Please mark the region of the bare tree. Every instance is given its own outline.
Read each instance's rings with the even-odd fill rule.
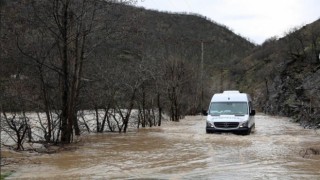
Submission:
[[[28,105],[28,101],[32,100],[32,97],[25,95],[24,89],[30,88],[25,84],[20,82],[24,80],[14,78],[10,80],[5,84],[5,88],[1,88],[2,92],[0,106],[0,110],[1,114],[0,118],[1,124],[1,131],[6,133],[10,138],[12,140],[16,143],[16,150],[24,150],[23,144],[26,136],[28,134],[30,142],[32,138],[31,135],[31,127],[29,122],[29,118],[26,116],[25,109]],[[3,102],[9,102],[8,104],[4,104]],[[11,113],[6,113],[9,109]]]
[[[166,87],[170,110],[169,109],[170,115],[170,117],[172,121],[179,121],[184,113],[182,111],[184,107],[182,106],[183,96],[185,92],[184,89],[188,84],[190,81],[190,76],[193,76],[192,75],[188,73],[190,72],[186,62],[182,60],[177,57],[170,57],[166,62],[165,67],[165,71]]]
[[[27,132],[30,131],[29,119],[26,117],[25,113],[21,114],[13,113],[8,116],[6,112],[2,111],[3,117],[4,120],[2,120],[1,121],[1,130],[7,133],[11,138],[13,140],[16,142],[16,150],[24,150],[23,143],[25,139]],[[3,122],[4,121],[5,121],[5,123]]]
[[[294,63],[296,60],[303,61],[307,58],[307,53],[305,48],[307,43],[306,40],[304,32],[299,30],[298,26],[297,28],[294,28],[289,31],[287,37],[287,52],[291,59],[292,59]],[[291,64],[290,62],[289,64]]]
[[[30,21],[35,28],[29,32],[35,32],[37,39],[26,44],[22,44],[21,39],[17,39],[20,51],[37,65],[39,71],[39,75],[44,105],[44,109],[47,115],[48,133],[47,139],[51,139],[52,130],[50,116],[51,103],[49,97],[48,90],[44,73],[45,69],[53,72],[56,78],[56,83],[59,90],[57,94],[60,96],[57,101],[58,107],[61,111],[60,120],[61,120],[60,135],[62,143],[71,143],[73,134],[80,135],[80,129],[78,123],[77,115],[81,85],[83,76],[83,66],[87,59],[91,56],[91,52],[105,40],[105,38],[97,38],[96,32],[103,36],[103,33],[111,33],[103,25],[103,16],[104,10],[110,2],[106,1],[84,0],[43,0],[39,1],[32,1],[32,13],[30,13],[31,20]],[[30,51],[30,44],[45,44],[42,46],[34,46],[35,48]],[[119,3],[132,3],[132,1],[122,1]],[[44,53],[35,53],[39,51]]]

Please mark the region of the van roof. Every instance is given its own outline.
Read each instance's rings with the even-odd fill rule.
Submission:
[[[240,91],[236,90],[228,90],[223,92],[224,94],[229,93],[227,94],[236,93],[240,93]]]
[[[240,93],[239,91],[233,90],[231,91],[225,91],[222,93],[218,93],[214,94],[211,100],[211,102],[247,102],[251,101],[251,97],[248,94],[244,93]]]

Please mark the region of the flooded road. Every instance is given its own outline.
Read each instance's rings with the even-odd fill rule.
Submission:
[[[77,149],[54,154],[44,154],[32,156],[30,163],[19,165],[9,179],[320,179],[320,155],[313,155],[305,151],[309,148],[320,148],[320,131],[307,130],[291,122],[286,118],[265,116],[260,114],[256,116],[256,129],[254,133],[248,136],[229,134],[205,134],[205,117],[197,116],[189,116],[177,123],[173,122],[166,122],[163,126],[146,129],[141,129],[137,132],[130,132],[126,134],[107,134],[91,135],[84,138]]]

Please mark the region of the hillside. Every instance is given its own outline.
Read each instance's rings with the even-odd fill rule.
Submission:
[[[235,34],[226,27],[198,15],[167,13],[148,10],[127,5],[111,3],[102,1],[95,5],[96,9],[94,19],[83,20],[83,22],[92,25],[86,39],[84,54],[83,71],[79,104],[79,108],[103,107],[110,99],[115,99],[119,106],[125,106],[131,92],[135,99],[134,106],[138,107],[141,103],[146,106],[155,106],[155,97],[159,96],[158,101],[162,101],[158,106],[179,106],[176,113],[183,114],[193,114],[207,108],[209,100],[213,93],[226,89],[237,89],[237,84],[229,80],[231,71],[229,67],[248,55],[255,46],[244,38]],[[59,91],[62,67],[61,46],[57,46],[57,42],[63,43],[61,39],[62,35],[56,35],[61,32],[61,26],[56,26],[57,21],[52,18],[50,4],[43,0],[34,2],[30,0],[16,1],[7,0],[2,3],[1,40],[1,75],[2,85],[2,100],[4,108],[11,109],[22,108],[17,104],[21,103],[18,90],[12,90],[18,86],[23,89],[22,98],[26,109],[44,108],[43,100],[46,96],[56,109],[62,103],[59,97]],[[76,50],[72,49],[81,41],[73,41],[73,37],[80,37],[73,26],[80,25],[70,16],[66,21],[70,21],[69,34],[67,45],[70,50],[69,57],[73,57]],[[74,14],[76,15],[78,9],[74,6]],[[92,7],[87,4],[87,12]],[[42,95],[43,91],[50,94]],[[29,80],[24,82],[22,77]],[[142,103],[141,100],[150,102]],[[165,111],[171,111],[169,107]]]
[[[248,91],[252,93],[256,99],[256,103],[260,110],[270,114],[289,116],[300,122],[306,126],[319,126],[320,112],[320,61],[319,57],[320,51],[320,19],[312,23],[299,28],[292,29],[286,36],[280,39],[272,38],[267,41],[261,46],[255,49],[253,53],[242,60],[237,66],[245,67],[241,70],[246,74],[237,80],[244,91]]]

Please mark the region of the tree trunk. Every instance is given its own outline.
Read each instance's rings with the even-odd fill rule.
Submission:
[[[135,88],[134,88],[130,101],[129,107],[128,107],[126,115],[124,119],[124,127],[123,132],[125,133],[127,132],[128,124],[132,109],[133,109],[134,104],[135,94],[137,89]]]
[[[61,142],[64,143],[69,143],[71,142],[71,138],[72,122],[69,117],[70,113],[70,109],[69,105],[70,105],[69,99],[70,101],[70,96],[69,92],[70,88],[69,83],[69,77],[68,46],[68,16],[69,16],[68,12],[69,2],[67,1],[63,6],[63,13],[64,11],[63,18],[63,23],[61,28],[62,40],[62,66],[63,72],[62,97],[62,114],[61,119],[62,123],[61,132]]]
[[[157,94],[157,99],[158,113],[159,113],[158,116],[158,126],[161,126],[162,116],[162,109],[160,99],[160,93]]]
[[[96,119],[96,131],[97,133],[100,132],[100,128],[99,115],[98,109],[95,105],[95,109],[94,107],[95,111]]]
[[[44,108],[47,119],[48,131],[44,138],[45,138],[46,142],[50,142],[52,135],[52,129],[50,113],[49,102],[49,98],[43,74],[43,70],[42,67],[39,67],[40,76],[42,92],[43,94]]]
[[[143,122],[142,127],[146,127],[146,106],[145,108],[146,95],[144,85],[142,85],[142,117],[143,121],[141,122]]]

